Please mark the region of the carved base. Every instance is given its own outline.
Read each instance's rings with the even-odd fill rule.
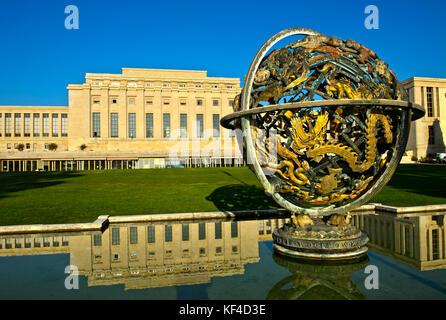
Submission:
[[[295,258],[311,260],[339,261],[340,260],[357,260],[365,257],[368,250],[366,245],[369,239],[366,233],[351,225],[337,226],[327,224],[320,218],[312,218],[313,224],[304,226],[294,225],[293,222],[273,231],[274,249],[278,254],[280,254]]]

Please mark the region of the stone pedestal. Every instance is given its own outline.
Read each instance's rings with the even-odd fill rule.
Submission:
[[[322,218],[312,218],[313,225],[299,226],[291,222],[280,228],[274,230],[273,235],[274,242],[273,247],[276,253],[297,259],[334,261],[351,260],[357,260],[365,257],[368,250],[366,245],[368,241],[368,235],[364,232],[351,225],[341,226],[343,227],[326,224]]]

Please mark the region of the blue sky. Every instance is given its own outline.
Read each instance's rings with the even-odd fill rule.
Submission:
[[[255,53],[268,38],[285,28],[298,27],[311,28],[328,35],[335,35],[341,38],[351,38],[373,49],[396,73],[400,81],[415,76],[446,78],[445,1],[417,0],[394,1],[358,0],[338,1],[334,0],[304,1],[196,1],[88,0],[40,0],[12,1],[0,0],[0,61],[1,67],[0,88],[0,105],[67,105],[67,83],[84,83],[85,73],[120,73],[122,67],[207,70],[209,76],[237,77],[243,78]],[[369,5],[376,5],[379,10],[379,30],[369,30],[364,27],[365,14],[364,9]],[[66,5],[76,5],[79,10],[79,30],[67,30],[63,24],[67,16],[64,12]]]

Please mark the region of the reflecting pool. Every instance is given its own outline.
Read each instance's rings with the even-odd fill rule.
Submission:
[[[341,265],[322,265],[297,262],[275,255],[272,248],[272,231],[286,223],[288,219],[179,221],[162,223],[138,223],[112,224],[102,232],[67,233],[12,235],[0,237],[0,299],[223,299],[227,300],[250,299],[446,299],[446,266],[444,226],[444,213],[406,214],[402,216],[371,212],[367,214],[354,216],[353,223],[366,231],[370,236],[368,259],[359,262]],[[71,274],[66,268],[71,265]],[[76,282],[76,269],[79,275]]]

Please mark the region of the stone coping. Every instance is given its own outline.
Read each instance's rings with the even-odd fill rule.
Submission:
[[[446,204],[432,205],[423,206],[401,207],[386,206],[386,205],[377,204],[375,207],[375,211],[382,212],[388,212],[396,214],[403,214],[418,213],[422,213],[441,212],[446,211]]]
[[[85,223],[63,224],[53,224],[43,225],[45,224],[24,225],[0,226],[0,235],[18,234],[41,233],[71,232],[94,231],[100,231],[104,229],[108,224],[108,215],[98,216],[97,220],[91,223]]]
[[[7,235],[37,233],[78,232],[87,231],[102,231],[110,224],[126,223],[149,222],[176,221],[186,221],[217,219],[257,218],[276,216],[280,217],[289,216],[289,211],[285,209],[269,209],[265,210],[226,211],[208,212],[182,213],[117,216],[102,215],[98,217],[96,221],[89,223],[59,224],[47,224],[0,226],[0,235]],[[370,211],[391,213],[393,214],[405,216],[429,214],[433,212],[446,212],[446,204],[408,207],[396,207],[373,203],[359,207],[351,211],[353,213],[370,212]]]

